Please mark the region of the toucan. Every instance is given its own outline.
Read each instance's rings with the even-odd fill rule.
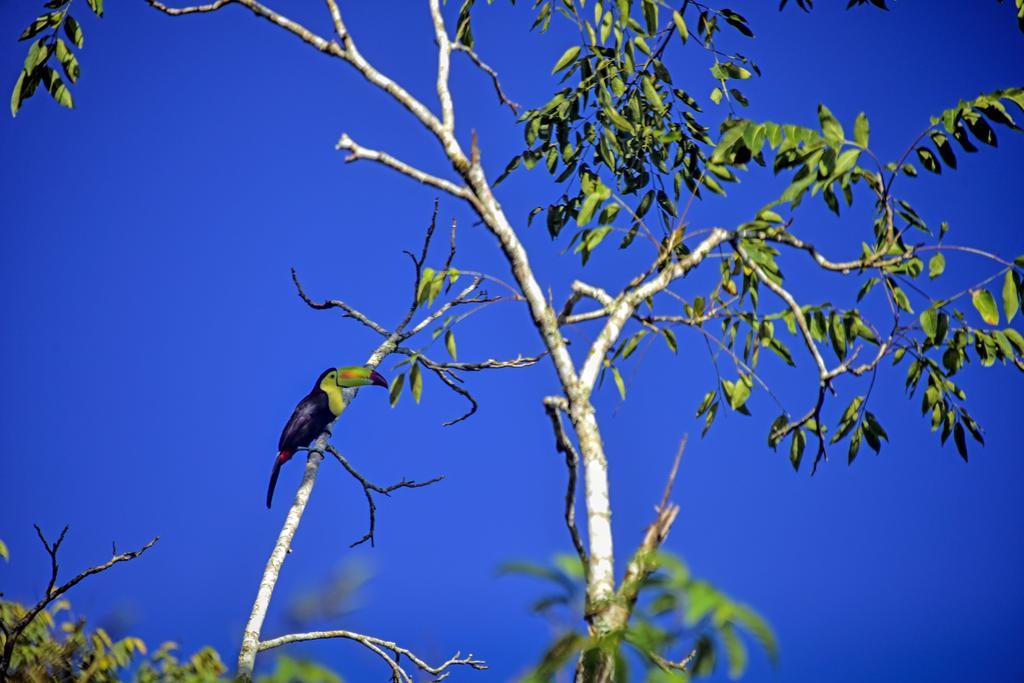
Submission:
[[[362,366],[349,367],[330,368],[321,373],[309,394],[300,401],[282,431],[278,447],[279,452],[274,463],[267,492],[266,505],[270,509],[281,466],[291,458],[298,449],[308,446],[344,409],[343,389],[372,385],[387,387],[387,382],[384,377],[375,371]]]

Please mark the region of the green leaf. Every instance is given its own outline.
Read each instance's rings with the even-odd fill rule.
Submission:
[[[16,117],[23,101],[23,88],[26,76],[26,73],[23,69],[20,73],[12,92],[11,101],[11,109],[12,117]]]
[[[445,334],[445,340],[446,348],[452,360],[457,360],[457,349],[456,342],[453,330],[448,329]]]
[[[62,106],[69,108],[73,108],[73,99],[69,90],[55,70],[46,66],[41,67],[42,79],[48,91],[56,102]]]
[[[98,17],[102,17],[104,13],[103,0],[87,0],[90,7],[93,11]]]
[[[1004,312],[1008,323],[1012,322],[1019,309],[1019,302],[1016,285],[1013,275],[1012,269],[1006,272],[1002,293]]]
[[[414,362],[410,374],[410,387],[412,395],[416,403],[420,403],[423,386],[421,367],[419,362]]]
[[[995,300],[992,294],[986,289],[972,291],[972,302],[984,321],[990,325],[997,325],[999,322],[999,315]]]
[[[738,410],[745,405],[751,393],[752,380],[742,375],[732,388],[732,392],[728,395],[730,405],[734,410]]]
[[[791,446],[790,457],[791,463],[795,471],[798,471],[800,466],[806,444],[806,438],[802,429],[795,429],[791,438]]]
[[[747,651],[745,646],[732,626],[726,623],[720,630],[729,663],[728,672],[730,678],[735,679],[741,677],[747,666]]]
[[[869,140],[869,123],[865,113],[861,112],[856,118],[854,128],[854,139],[857,145],[867,148]]]
[[[80,72],[80,66],[75,56],[67,46],[63,39],[58,38],[56,44],[56,56],[69,80],[73,83],[77,82]]]
[[[22,33],[17,40],[21,41],[26,40],[31,38],[47,28],[51,25],[51,19],[58,15],[52,14],[45,14],[36,18]]]
[[[894,285],[890,284],[890,288],[895,302],[899,308],[909,313],[914,313],[908,298],[901,288]]]
[[[392,379],[389,389],[389,399],[391,407],[394,407],[397,403],[401,395],[405,379],[405,373],[398,375]]]
[[[855,166],[861,152],[859,149],[848,149],[841,154],[837,159],[835,168],[831,177],[838,177],[843,175]]]
[[[8,548],[4,541],[0,539],[0,557],[9,562],[10,557]]]
[[[566,50],[556,63],[552,70],[552,74],[556,73],[570,65],[578,56],[582,48],[579,45],[570,47]]]
[[[661,332],[665,339],[667,344],[672,352],[677,354],[678,350],[678,346],[675,334],[671,329],[667,328],[663,328]]]
[[[75,46],[81,49],[84,44],[84,37],[80,25],[71,15],[67,15],[64,24],[65,33]]]
[[[596,210],[604,200],[600,193],[595,192],[590,194],[584,199],[576,219],[579,227],[584,227],[590,222]]]
[[[945,268],[945,260],[943,254],[940,252],[934,255],[929,261],[929,278],[934,279],[943,273]]]
[[[614,381],[619,393],[622,400],[625,400],[626,396],[626,388],[623,380],[618,370],[615,366],[612,366],[611,369],[613,376]]]
[[[844,139],[844,132],[841,125],[828,108],[823,104],[819,104],[818,111],[819,121],[822,129],[823,135],[831,144],[837,144]]]
[[[673,11],[673,20],[681,39],[684,44],[688,41],[689,34],[688,28],[682,15],[677,11]]]
[[[928,337],[930,339],[934,339],[937,331],[938,323],[938,313],[935,308],[928,308],[920,314],[919,319],[922,329]]]

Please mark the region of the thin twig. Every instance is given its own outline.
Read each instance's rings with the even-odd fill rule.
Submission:
[[[504,105],[509,107],[513,114],[518,114],[520,105],[509,98],[505,93],[501,86],[497,72],[483,61],[471,48],[459,42],[453,42],[450,49],[466,54],[476,66],[490,76],[500,104]]]
[[[326,300],[320,303],[316,302],[309,297],[304,290],[300,282],[294,267],[291,270],[292,279],[299,295],[306,304],[312,308],[318,310],[324,310],[334,308],[340,309],[344,312],[344,316],[356,320],[382,336],[387,337],[390,333],[380,325],[356,309],[355,309],[339,299]]]

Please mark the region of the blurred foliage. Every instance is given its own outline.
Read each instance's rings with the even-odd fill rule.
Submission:
[[[69,600],[54,601],[31,621],[15,643],[8,678],[14,683],[111,683],[121,681],[136,683],[204,683],[208,681],[228,680],[228,669],[212,647],[204,647],[186,659],[179,659],[176,643],[168,641],[152,652],[140,638],[128,636],[114,640],[104,627],[88,628],[86,617],[74,614]],[[343,683],[340,676],[319,664],[279,655],[271,673],[257,677],[257,683]],[[26,605],[0,598],[0,651],[7,644],[7,630],[27,613]],[[0,539],[0,559],[10,560],[7,545]],[[340,576],[351,583],[352,571]]]
[[[683,681],[707,676],[723,668],[733,680],[744,675],[748,661],[748,642],[752,642],[774,662],[778,659],[778,645],[770,625],[749,606],[735,600],[706,581],[693,577],[685,563],[673,553],[659,552],[649,560],[658,567],[642,584],[629,627],[598,642],[575,627],[582,621],[585,590],[583,567],[575,555],[557,554],[550,566],[517,561],[503,565],[501,572],[541,579],[549,590],[532,604],[531,610],[548,618],[554,628],[553,640],[536,665],[523,679],[524,683],[541,683],[555,680],[560,672],[574,665],[581,654],[597,650],[611,652],[616,658],[616,680],[658,682]]]
[[[356,560],[351,560],[340,565],[320,584],[306,590],[301,591],[289,601],[286,612],[288,631],[297,631],[310,630],[326,623],[336,623],[338,618],[351,612],[360,606],[359,593],[373,574],[367,564]]]
[[[187,659],[179,659],[176,643],[167,641],[151,653],[140,638],[128,636],[115,640],[102,628],[88,629],[85,618],[74,614],[68,601],[60,600],[39,614],[24,631],[15,646],[9,679],[13,682],[36,683],[70,682],[111,683],[121,681],[136,683],[204,683],[209,681],[228,680],[228,670],[218,653],[210,647],[204,647]],[[342,683],[342,678],[334,672],[314,662],[278,655],[272,672],[257,677],[257,683]],[[25,614],[25,607],[17,602],[0,600],[0,623],[11,624]],[[0,648],[6,641],[0,631]]]
[[[127,680],[142,683],[165,681],[177,683],[198,683],[217,679],[227,671],[218,654],[210,648],[204,648],[186,660],[179,660],[175,653],[177,645],[167,641],[151,654],[142,639],[128,636],[114,641],[103,628],[88,629],[85,618],[74,615],[68,600],[59,600],[38,614],[16,642],[12,658],[10,680],[37,683],[57,681],[91,681],[97,683]],[[16,602],[0,600],[0,623],[13,624],[26,613],[26,607]],[[6,641],[0,631],[0,644]]]

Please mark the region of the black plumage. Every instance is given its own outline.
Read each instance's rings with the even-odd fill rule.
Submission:
[[[273,467],[267,493],[266,505],[270,508],[281,466],[290,459],[299,448],[307,447],[319,434],[323,432],[336,416],[330,411],[329,396],[321,387],[321,381],[334,369],[327,369],[320,375],[309,394],[299,402],[285,426],[279,440],[279,452]]]

